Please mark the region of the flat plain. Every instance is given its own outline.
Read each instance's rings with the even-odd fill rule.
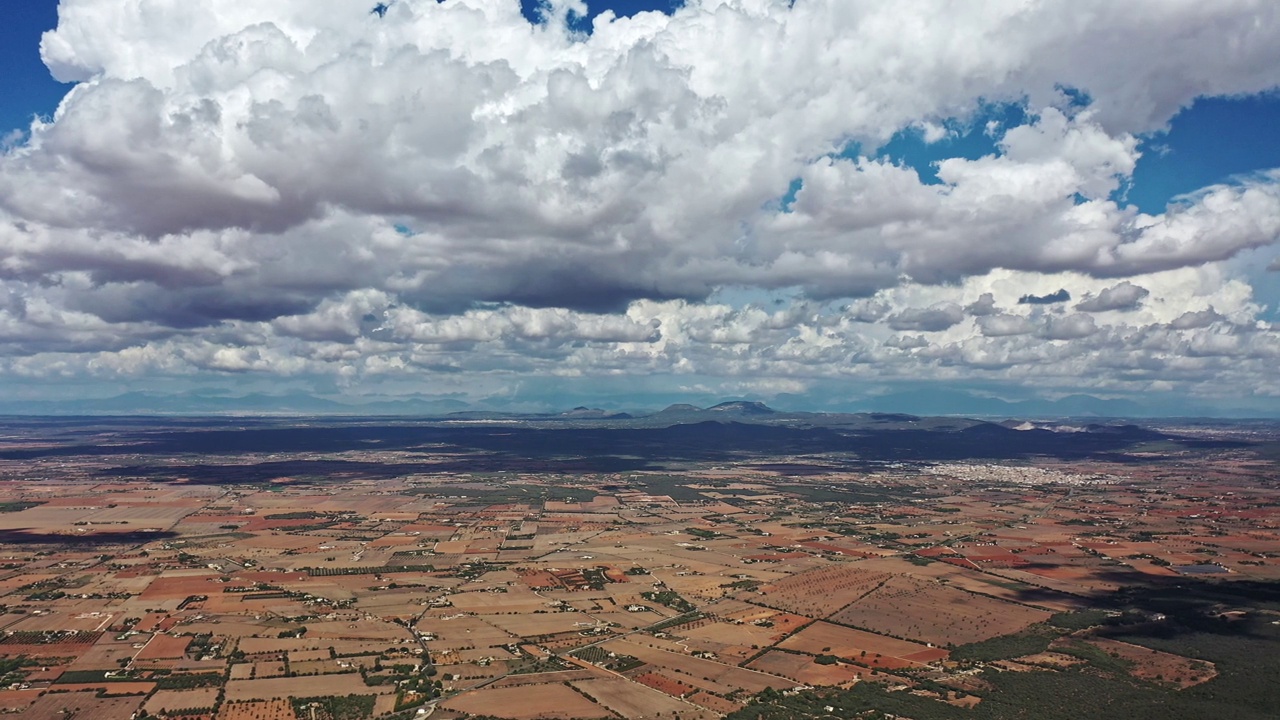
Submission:
[[[0,422],[0,709],[23,718],[151,717],[214,720],[352,720],[431,713],[432,718],[793,718],[890,714],[982,720],[1012,717],[1011,700],[1052,688],[1085,688],[1114,702],[1173,703],[1242,718],[1280,698],[1261,677],[1280,667],[1280,489],[1275,482],[1280,430],[1264,425],[1149,428],[1110,426],[1030,436],[999,426],[889,416],[868,419],[834,445],[828,428],[806,441],[793,418],[783,429],[765,424],[675,425],[659,443],[650,430],[521,424],[296,420],[129,421],[104,419]],[[957,443],[954,435],[975,427],[1003,442]],[[935,426],[907,445],[899,435]]]

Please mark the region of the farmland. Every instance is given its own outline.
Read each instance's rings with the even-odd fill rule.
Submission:
[[[0,676],[0,708],[19,717],[172,717],[235,720],[357,720],[427,713],[442,719],[759,718],[821,717],[826,706],[920,717],[999,720],[1044,693],[1109,694],[1122,707],[1226,708],[1219,715],[1243,718],[1277,698],[1268,677],[1280,650],[1280,497],[1272,461],[1245,445],[1186,445],[1177,454],[1128,456],[1110,445],[1104,454],[879,462],[825,450],[797,454],[743,443],[712,458],[663,456],[662,446],[646,446],[661,467],[615,468],[609,458],[554,459],[532,444],[499,458],[431,425],[338,428],[385,444],[347,447],[348,434],[331,434],[323,445],[290,446],[312,429],[280,422],[283,446],[223,430],[224,449],[157,424],[144,432],[71,422],[74,431],[39,444],[0,441]],[[467,442],[503,447],[488,435]]]
[[[848,658],[855,658],[867,665],[879,664],[877,660],[895,659],[902,662],[924,664],[945,659],[948,655],[947,651],[916,643],[823,622],[813,624],[779,644],[778,647],[814,655],[827,654]]]
[[[547,719],[568,720],[578,718],[589,719],[614,717],[609,710],[572,689],[560,684],[546,684],[513,688],[484,689],[469,691],[444,703],[445,708],[480,715],[490,715],[497,713],[515,720],[538,720]]]
[[[1032,624],[1047,619],[1052,613],[957,589],[931,581],[907,576],[899,576],[888,581],[861,599],[830,618],[835,621],[896,637],[902,637],[942,646],[958,645],[1012,633]]]

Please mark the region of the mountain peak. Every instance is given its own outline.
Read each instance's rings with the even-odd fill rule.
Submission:
[[[678,403],[670,405],[662,410],[659,414],[684,413],[695,413],[702,412],[702,409],[690,404],[682,403]]]
[[[731,401],[718,404],[712,407],[708,408],[708,411],[715,412],[732,412],[746,414],[772,414],[776,412],[763,403],[750,401]]]
[[[595,408],[589,408],[582,405],[571,410],[560,413],[558,417],[574,419],[625,419],[631,417],[626,414]]]

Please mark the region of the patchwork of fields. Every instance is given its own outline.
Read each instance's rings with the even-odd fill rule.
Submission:
[[[374,475],[280,473],[251,482],[215,482],[219,466],[233,476],[271,457],[242,453],[201,464],[199,482],[188,477],[189,455],[149,459],[149,470],[94,455],[0,462],[0,630],[1,709],[20,718],[130,718],[138,713],[189,720],[350,720],[431,712],[433,718],[754,718],[792,697],[874,698],[885,708],[908,696],[937,712],[982,712],[998,707],[1009,677],[1104,677],[1147,692],[1193,692],[1233,682],[1232,666],[1173,647],[1157,649],[1135,633],[1178,616],[1162,587],[1242,588],[1264,597],[1280,578],[1280,491],[1265,481],[1265,468],[1234,459],[1205,460],[1194,474],[1177,461],[1045,463],[1046,468],[923,463],[857,471],[828,467],[789,476],[796,464],[694,463],[675,471],[478,473],[428,466],[456,460],[423,452],[309,452],[308,462],[379,469]],[[1235,596],[1213,595],[1203,622],[1224,629],[1250,627],[1259,607]]]

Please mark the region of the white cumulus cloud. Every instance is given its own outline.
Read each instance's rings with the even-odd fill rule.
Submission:
[[[1259,0],[1014,1],[881,3],[868,0],[692,0],[672,14],[600,15],[587,36],[565,26],[581,2],[551,2],[543,25],[529,24],[515,0],[396,0],[382,15],[349,0],[60,0],[58,27],[43,36],[41,54],[55,78],[76,83],[54,114],[0,149],[0,348],[10,373],[113,373],[268,373],[352,378],[422,372],[615,374],[700,373],[768,387],[809,387],[809,377],[996,374],[1021,383],[1039,372],[1062,378],[1105,355],[1106,383],[1210,377],[1214,358],[1267,357],[1274,335],[1245,281],[1223,275],[1222,262],[1280,239],[1280,170],[1201,189],[1152,214],[1121,199],[1141,156],[1139,140],[1198,98],[1266,92],[1280,83],[1280,5]],[[936,147],[972,122],[992,136],[994,153],[938,161],[935,180],[879,151],[890,138],[905,131]],[[1024,108],[1022,123],[987,120],[985,109],[1005,102]],[[786,296],[780,304],[707,300],[728,287],[754,297]],[[1073,309],[1017,303],[1061,291],[1081,300]]]

